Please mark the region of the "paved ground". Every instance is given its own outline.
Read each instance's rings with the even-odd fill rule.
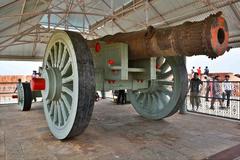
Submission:
[[[43,160],[47,159],[52,160],[64,160],[68,159],[89,160],[144,160],[155,160],[159,159],[164,160],[187,160],[202,159],[234,146],[240,144],[240,123],[203,116],[190,114],[184,115],[177,114],[171,117],[161,121],[150,121],[142,118],[134,111],[130,105],[126,105],[122,106],[114,105],[108,100],[98,102],[95,106],[94,113],[90,125],[84,133],[84,134],[68,141],[58,141],[50,134],[44,117],[41,103],[34,104],[30,112],[19,112],[16,105],[4,105],[0,106],[0,159],[15,160],[29,160],[36,159]]]

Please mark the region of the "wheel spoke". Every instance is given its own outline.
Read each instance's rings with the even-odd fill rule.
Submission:
[[[159,109],[158,97],[157,97],[155,93],[151,95],[152,102],[151,102],[153,107],[155,111]]]
[[[156,96],[156,100],[158,105],[158,110],[160,110],[164,108],[164,105],[162,101],[162,97],[160,92],[158,91],[156,91],[154,95]]]
[[[167,97],[168,96],[162,93],[161,94],[161,100],[163,101],[161,101],[163,105],[164,108],[168,103],[169,101],[169,98]]]
[[[72,74],[71,76],[64,78],[62,78],[62,84],[63,84],[73,81],[74,78]]]
[[[166,72],[159,75],[159,79],[165,79],[169,77],[173,74],[172,71],[173,70],[170,70]]]
[[[55,124],[57,122],[58,116],[57,118],[58,115],[55,101],[53,101],[54,105],[53,104],[54,108],[53,121]]]
[[[148,95],[147,94],[143,94],[143,101],[142,99],[143,108],[146,108],[146,106],[148,99]]]
[[[65,107],[63,102],[60,98],[59,102],[61,111],[63,116],[64,122],[67,121],[67,117],[69,117],[66,115],[70,112],[67,111],[66,110],[67,107]],[[65,112],[69,112],[67,113]]]
[[[53,114],[54,109],[53,102],[52,102],[50,106],[50,108],[49,115],[52,116]]]
[[[58,54],[57,63],[57,67],[59,67],[61,61],[62,51],[62,43],[59,42]]]
[[[51,63],[50,65],[49,61],[46,61],[46,66],[44,67],[48,66],[46,67],[51,67]]]
[[[69,57],[68,61],[61,72],[62,77],[64,75],[65,75],[67,71],[71,64],[71,61]]]
[[[148,100],[147,103],[149,108],[149,105],[152,109],[153,107],[152,100],[153,102],[152,95],[150,94],[148,94]]]
[[[54,67],[54,59],[52,53],[53,52],[48,53],[50,54],[50,58],[52,67]]]
[[[158,81],[158,85],[162,86],[163,85],[171,85],[171,87],[174,83],[174,81],[170,81],[162,80],[156,80]]]
[[[55,43],[54,46],[54,58],[55,62],[54,60],[54,66],[57,67],[57,43]]]
[[[73,91],[68,88],[63,86],[62,88],[62,92],[64,92],[71,96],[72,98],[73,92]]]
[[[64,50],[62,54],[61,63],[60,61],[59,69],[61,70],[64,65],[64,64],[66,57],[67,53],[67,49],[66,46],[64,46]]]
[[[143,98],[143,94],[141,93],[136,93],[136,98],[137,100],[141,100]]]
[[[63,124],[63,119],[60,106],[58,102],[55,103],[57,103],[56,107],[57,105],[58,115],[58,126],[62,126],[60,125]]]
[[[71,108],[71,104],[70,104],[65,95],[61,94],[63,96],[61,96],[63,103],[64,103],[68,113],[69,113]]]
[[[170,66],[169,65],[166,60],[165,60],[164,64],[160,67],[160,73],[165,73]]]
[[[162,92],[163,93],[168,96],[171,97],[173,93],[165,87],[161,87],[160,89]]]

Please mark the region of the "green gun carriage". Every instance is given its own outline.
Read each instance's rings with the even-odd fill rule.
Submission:
[[[211,15],[202,21],[196,22],[186,22],[181,25],[165,28],[157,29],[151,26],[144,30],[127,33],[118,33],[114,35],[110,35],[94,40],[86,40],[78,33],[67,31],[56,31],[51,37],[45,52],[41,73],[41,77],[31,81],[32,89],[42,93],[44,110],[48,125],[53,135],[58,139],[65,139],[79,135],[85,130],[89,123],[93,110],[96,90],[103,91],[127,89],[131,103],[136,111],[142,116],[149,119],[158,120],[172,115],[177,112],[184,103],[188,87],[188,80],[185,62],[185,56],[202,55],[206,55],[211,58],[215,58],[223,54],[228,48],[228,30],[226,21],[219,14]]]

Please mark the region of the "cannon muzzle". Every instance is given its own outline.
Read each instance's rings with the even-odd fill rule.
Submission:
[[[119,42],[127,43],[129,48],[129,59],[142,59],[150,57],[169,56],[186,56],[201,55],[205,55],[211,58],[215,58],[223,54],[228,48],[228,38],[229,36],[227,24],[225,20],[221,15],[223,13],[219,12],[218,13],[210,16],[201,21],[195,22],[186,22],[180,25],[172,27],[166,28],[160,28],[158,29],[150,26],[145,30],[138,31],[126,33],[118,33],[114,35],[108,35],[99,39],[88,41],[89,45],[98,41],[104,41],[108,43]]]

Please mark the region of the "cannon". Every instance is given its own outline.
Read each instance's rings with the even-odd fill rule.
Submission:
[[[87,127],[91,118],[94,106],[94,99],[96,90],[102,91],[127,89],[130,100],[137,113],[146,118],[156,120],[162,119],[176,113],[183,104],[187,93],[188,83],[187,73],[185,65],[185,56],[201,55],[205,55],[211,58],[215,58],[223,54],[228,48],[228,28],[225,19],[221,17],[221,13],[216,13],[199,22],[186,22],[180,25],[167,28],[155,28],[151,26],[144,30],[127,33],[118,33],[114,35],[110,35],[94,40],[86,40],[80,34],[69,31],[56,31],[51,37],[46,49],[40,78],[31,80],[32,90],[42,91],[44,111],[47,122],[51,132],[57,139],[67,139],[81,134]]]

